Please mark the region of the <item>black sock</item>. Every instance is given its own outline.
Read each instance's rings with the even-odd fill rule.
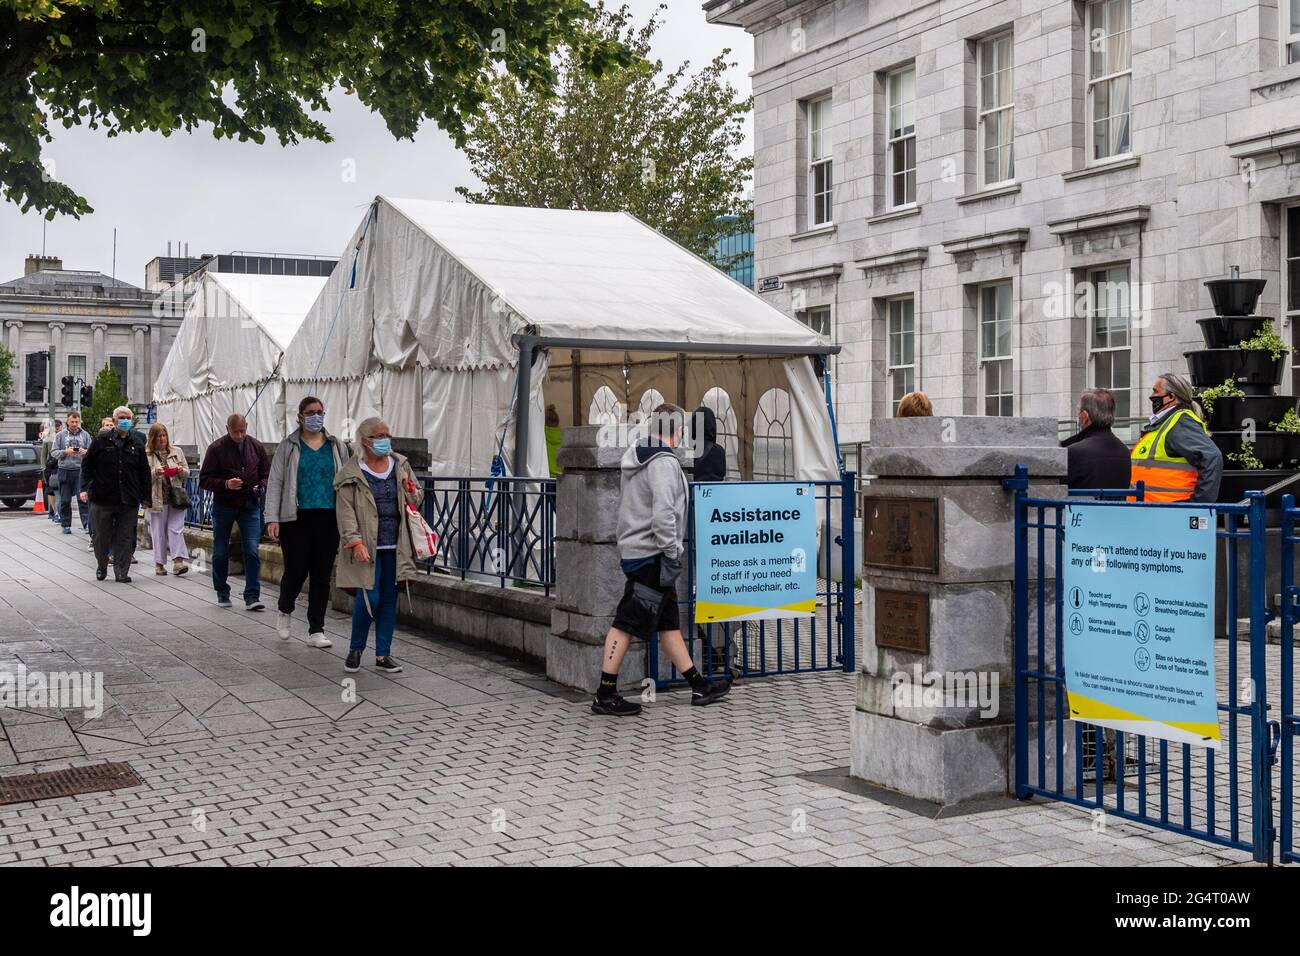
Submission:
[[[687,671],[683,672],[682,677],[688,681],[694,690],[700,690],[706,687],[709,682],[699,671],[694,665]]]
[[[614,673],[602,672],[597,691],[597,698],[603,700],[613,697],[616,693],[617,681],[618,676],[617,672]]]

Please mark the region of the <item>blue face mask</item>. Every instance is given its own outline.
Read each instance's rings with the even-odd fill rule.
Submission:
[[[130,430],[133,424],[132,419],[117,419],[115,422],[116,426],[120,431],[125,432]]]
[[[304,417],[303,426],[308,432],[317,433],[323,430],[324,418],[323,414],[309,414]]]
[[[373,452],[376,456],[383,457],[388,456],[391,452],[391,441],[388,437],[372,440],[372,448]]]

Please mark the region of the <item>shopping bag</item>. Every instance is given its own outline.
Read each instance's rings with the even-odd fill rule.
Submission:
[[[438,535],[429,525],[415,505],[408,503],[406,513],[407,524],[412,538],[414,556],[417,561],[432,559],[436,553],[438,544]]]

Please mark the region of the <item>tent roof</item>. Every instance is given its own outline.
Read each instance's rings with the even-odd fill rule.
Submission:
[[[477,277],[542,337],[735,344],[741,352],[745,344],[826,346],[827,340],[777,309],[709,263],[691,253],[627,213],[562,210],[380,197]]]
[[[237,303],[245,314],[283,350],[294,336],[324,286],[327,276],[273,275],[207,272],[206,277],[223,290]]]

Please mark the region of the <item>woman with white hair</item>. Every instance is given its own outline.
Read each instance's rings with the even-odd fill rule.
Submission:
[[[373,417],[362,421],[356,430],[357,452],[335,476],[334,485],[340,545],[336,563],[336,585],[356,591],[349,653],[344,668],[349,673],[358,672],[372,622],[375,627],[375,668],[386,675],[403,671],[390,653],[396,623],[398,583],[412,580],[417,573],[413,541],[406,516],[408,505],[420,506],[424,492],[405,457],[392,451],[390,430],[381,418]]]

